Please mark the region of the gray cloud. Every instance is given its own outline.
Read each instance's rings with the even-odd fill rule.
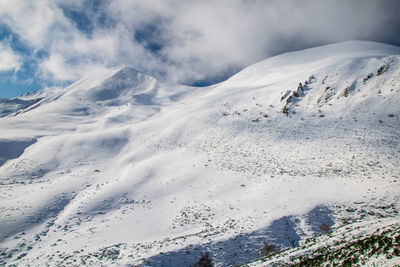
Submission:
[[[400,1],[392,0],[250,0],[120,0],[54,1],[50,0],[32,1],[17,0],[13,1],[0,0],[0,21],[8,26],[31,46],[34,51],[46,51],[48,56],[38,60],[38,73],[43,79],[74,80],[83,75],[100,69],[130,65],[140,70],[158,77],[167,77],[176,81],[185,83],[208,82],[217,81],[250,64],[276,54],[323,44],[354,39],[380,41],[400,45],[400,20],[397,13],[400,8]]]

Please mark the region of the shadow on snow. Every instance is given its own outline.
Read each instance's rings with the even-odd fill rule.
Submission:
[[[248,233],[241,234],[223,241],[219,241],[196,245],[190,245],[182,249],[165,253],[161,253],[155,256],[149,258],[140,266],[194,266],[200,257],[208,253],[212,259],[215,266],[230,266],[242,264],[257,259],[261,257],[259,253],[261,247],[265,244],[273,244],[280,250],[298,245],[301,238],[298,232],[298,227],[299,219],[294,216],[285,216],[272,222],[268,227]],[[331,217],[331,212],[327,206],[318,206],[303,216],[311,231],[315,234],[320,234],[324,231],[319,227],[323,224],[331,226],[335,223]]]

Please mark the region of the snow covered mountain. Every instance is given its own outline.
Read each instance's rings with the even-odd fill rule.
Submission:
[[[352,228],[351,241],[382,227],[394,227],[397,237],[400,201],[400,48],[372,42],[353,41],[289,53],[264,60],[243,70],[226,81],[209,87],[192,87],[162,82],[128,67],[98,74],[81,80],[61,91],[0,101],[0,214],[0,262],[5,265],[32,266],[124,265],[133,266],[192,266],[207,252],[216,267],[243,264],[291,247],[293,256],[311,252],[302,246],[311,237],[329,232],[343,234],[343,226]],[[282,264],[290,262],[294,257],[277,256],[268,263]],[[265,260],[253,264],[261,266],[269,262]],[[389,263],[385,258],[378,258],[379,263]],[[389,262],[400,262],[396,257]]]

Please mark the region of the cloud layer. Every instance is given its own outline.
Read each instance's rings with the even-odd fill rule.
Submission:
[[[286,1],[274,0],[129,0],[39,0],[35,1],[21,0],[0,0],[0,24],[6,26],[10,33],[10,37],[2,39],[0,44],[0,71],[9,70],[19,70],[24,62],[29,62],[35,66],[35,77],[44,81],[60,82],[77,80],[84,75],[102,68],[111,68],[129,65],[149,74],[189,84],[205,84],[217,81],[254,62],[279,53],[329,43],[355,39],[361,39],[385,42],[400,45],[400,20],[397,13],[400,8],[399,0],[290,0]],[[10,38],[18,38],[23,44],[23,49],[13,49],[9,44]]]
[[[0,43],[0,71],[18,71],[21,66],[21,60],[20,58],[8,45]]]

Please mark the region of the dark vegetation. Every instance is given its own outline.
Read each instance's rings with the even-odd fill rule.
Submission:
[[[205,253],[205,254],[201,256],[199,260],[194,266],[195,267],[210,267],[214,266],[212,264],[212,259],[210,258],[208,253]]]
[[[293,266],[321,266],[327,264],[338,266],[352,266],[355,264],[365,264],[370,258],[383,256],[389,259],[400,256],[400,228],[399,228],[392,230],[392,229],[381,232],[378,231],[371,235],[362,239],[350,243],[338,249],[323,248],[316,251],[311,255],[306,255],[297,259],[300,261]]]

